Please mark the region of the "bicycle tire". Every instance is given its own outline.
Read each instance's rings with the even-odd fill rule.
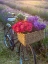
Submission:
[[[15,34],[10,30],[12,30],[11,28],[8,32],[7,27],[4,31],[4,43],[6,47],[12,50],[14,50],[14,39],[11,37]],[[10,35],[10,33],[11,33],[11,34]]]
[[[20,47],[20,64],[23,64],[23,55],[22,57],[23,49],[21,44]]]
[[[28,46],[31,49],[29,51],[27,50],[28,48],[25,50],[28,51],[27,54],[29,54],[30,55],[30,53],[28,53],[30,51],[31,52],[31,55],[30,58],[28,58],[29,56],[27,58],[24,58],[24,53],[25,51],[22,50],[24,49],[24,46],[21,44],[21,46],[20,46],[20,64],[38,64],[36,63],[36,55],[34,50],[33,47],[31,48],[31,46]],[[33,57],[32,57],[33,56]],[[33,59],[33,60],[32,60]]]

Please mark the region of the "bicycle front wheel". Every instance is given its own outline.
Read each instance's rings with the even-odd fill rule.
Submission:
[[[20,64],[37,64],[36,61],[36,55],[34,50],[33,47],[32,47],[29,45],[28,44],[25,48],[21,43],[20,50]]]

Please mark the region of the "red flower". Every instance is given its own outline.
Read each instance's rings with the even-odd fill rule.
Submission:
[[[15,32],[16,25],[15,23],[12,27],[12,28]]]
[[[21,32],[25,32],[25,27],[23,23],[20,27],[21,31]]]
[[[33,25],[30,23],[29,22],[26,29],[28,32],[32,31]]]
[[[16,32],[18,33],[23,32],[28,32],[32,31],[32,27],[33,27],[32,23],[31,23],[27,21],[21,20],[23,21],[18,21],[17,23],[12,26],[12,29]]]
[[[33,30],[32,29],[33,26],[31,22],[26,21],[24,22],[25,28],[25,30],[29,32]]]
[[[20,31],[19,27],[16,27],[15,30],[15,32],[20,33]]]

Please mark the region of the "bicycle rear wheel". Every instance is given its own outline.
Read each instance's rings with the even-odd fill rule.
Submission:
[[[14,36],[13,38],[14,33],[13,33],[12,29],[8,30],[7,27],[4,31],[4,43],[6,47],[11,49],[12,51],[14,48]]]
[[[36,61],[36,55],[34,50],[33,47],[32,47],[29,45],[28,44],[25,48],[21,43],[20,50],[20,64],[37,64]]]

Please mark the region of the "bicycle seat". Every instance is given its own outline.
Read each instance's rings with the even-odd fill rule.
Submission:
[[[12,22],[16,20],[16,18],[8,18],[7,20],[10,22]]]

